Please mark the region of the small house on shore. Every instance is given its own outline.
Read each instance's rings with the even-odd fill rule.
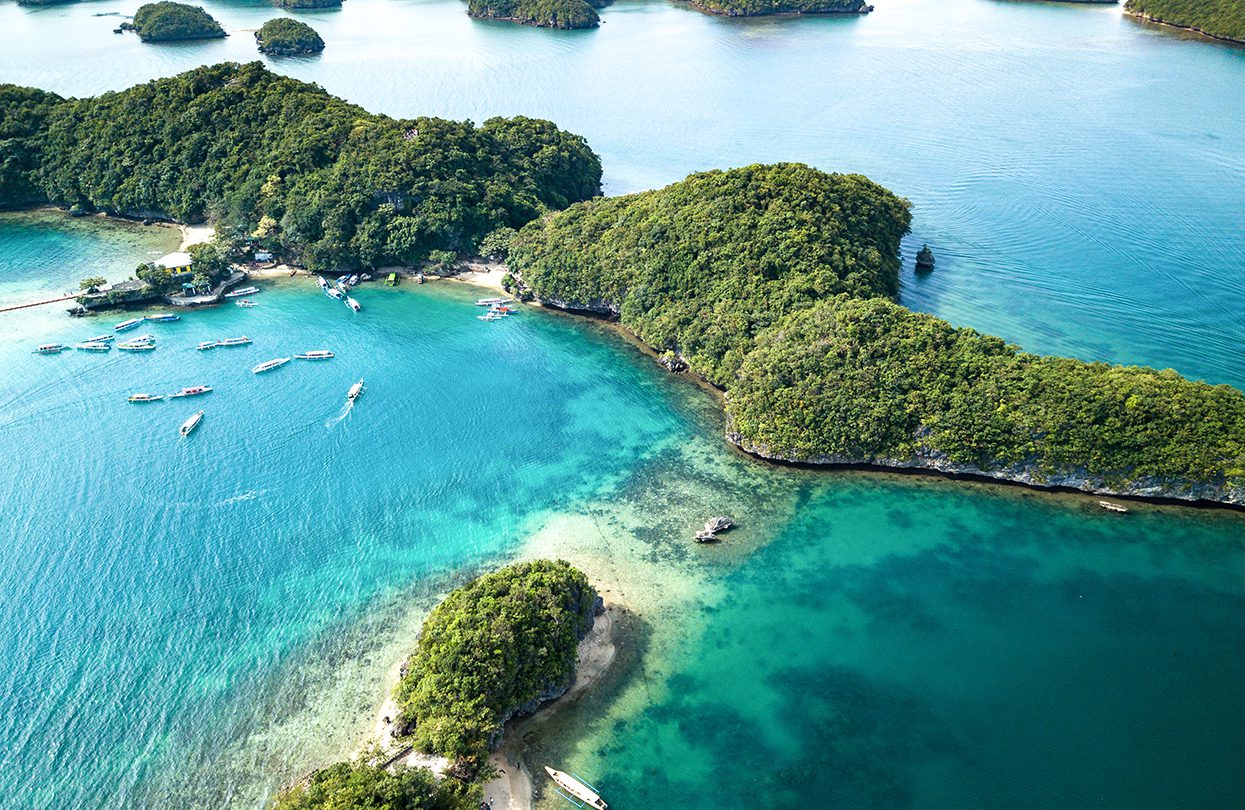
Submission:
[[[190,271],[192,262],[190,254],[183,251],[176,251],[166,255],[155,261],[155,266],[165,269],[174,274]]]

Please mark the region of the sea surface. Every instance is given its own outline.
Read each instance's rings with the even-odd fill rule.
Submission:
[[[475,290],[450,283],[360,290],[358,315],[320,295],[306,278],[268,283],[253,310],[227,306],[144,327],[160,346],[150,355],[31,354],[36,343],[86,339],[126,316],[68,319],[60,305],[0,314],[0,792],[13,807],[259,807],[283,782],[357,749],[429,605],[468,575],[516,557],[559,554],[583,566],[631,613],[620,667],[596,692],[531,739],[534,757],[576,770],[601,787],[613,807],[1227,807],[1244,805],[1245,520],[1239,513],[1143,505],[1124,517],[1101,512],[1089,499],[930,479],[785,470],[751,462],[725,447],[717,404],[599,324],[534,310],[496,324],[476,321]],[[965,0],[895,0],[864,17],[738,21],[705,17],[676,2],[620,2],[605,10],[599,31],[551,32],[468,20],[460,3],[440,0],[349,0],[340,11],[301,13],[329,42],[322,57],[269,62],[379,113],[467,118],[539,114],[585,136],[602,155],[610,194],[658,186],[696,170],[783,159],[867,174],[914,202],[907,258],[928,241],[939,258],[931,276],[903,275],[903,302],[1042,351],[1167,367],[1215,382],[1244,385],[1245,257],[1245,51],[1137,25],[1113,7]],[[152,47],[110,32],[134,6],[104,0],[38,9],[0,3],[0,80],[76,95],[100,93],[211,62],[258,59],[249,30],[278,13],[263,3],[204,3],[233,35],[218,43]],[[0,216],[0,306],[57,294],[89,274],[119,280],[178,241],[168,230],[24,213]],[[741,526],[715,549],[688,542],[697,525],[715,512],[733,515]],[[125,396],[203,383],[217,390],[201,398],[131,406]],[[338,357],[251,375],[254,363],[319,347]],[[245,333],[250,347],[196,352],[197,341]],[[207,413],[197,433],[181,441],[176,427],[199,407]],[[360,377],[369,390],[349,411],[343,394]]]

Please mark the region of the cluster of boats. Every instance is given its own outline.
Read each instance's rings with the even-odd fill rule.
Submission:
[[[90,338],[78,344],[74,344],[72,348],[83,351],[101,353],[109,352],[113,348],[116,338],[115,334],[105,333]],[[114,332],[125,332],[136,328],[146,322],[160,323],[180,320],[180,316],[172,313],[160,313],[142,317],[129,319],[115,325]],[[144,334],[115,345],[118,350],[134,352],[151,351],[155,349],[155,337],[149,334]],[[40,344],[34,351],[38,354],[57,354],[69,348],[69,345],[58,343]]]
[[[493,321],[501,319],[517,313],[517,309],[511,306],[513,299],[496,297],[494,298],[484,298],[476,301],[476,306],[484,306],[488,307],[488,312],[484,315],[477,316],[478,319],[484,321]]]
[[[362,280],[369,280],[370,276],[365,274],[364,276],[355,275],[341,276],[331,285],[323,276],[317,276],[317,281],[321,289],[328,297],[342,302],[352,310],[356,312],[361,311],[361,306],[358,301],[349,295],[350,290]]]

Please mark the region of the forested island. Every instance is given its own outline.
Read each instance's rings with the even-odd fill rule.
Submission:
[[[691,4],[698,9],[709,13],[727,16],[740,17],[792,14],[866,13],[872,11],[874,7],[861,0],[690,0]]]
[[[1191,30],[1217,39],[1245,43],[1245,0],[1128,0],[1124,7],[1128,14],[1148,21]]]
[[[224,38],[226,33],[219,23],[201,7],[163,0],[159,2],[146,4],[140,7],[135,14],[132,22],[123,23],[121,29],[135,31],[144,42],[164,42]]]
[[[607,4],[609,0],[468,0],[468,15],[483,19],[496,19],[537,26],[562,29],[580,29],[597,27],[600,21],[597,10]]]
[[[511,565],[480,577],[455,590],[430,613],[395,693],[401,711],[395,735],[423,752],[445,756],[453,763],[445,779],[436,780],[428,769],[399,765],[391,770],[367,759],[339,763],[317,772],[275,799],[274,810],[311,810],[315,808],[385,807],[436,810],[477,810],[481,796],[479,782],[487,755],[498,745],[506,719],[529,712],[566,691],[575,677],[578,644],[592,627],[599,598],[584,574],[564,561],[538,560]]]
[[[308,25],[288,17],[280,17],[266,22],[255,34],[259,50],[264,53],[277,56],[304,55],[313,55],[322,52],[326,44],[318,33]]]
[[[562,131],[548,121],[522,117],[489,119],[481,125],[424,117],[400,120],[373,114],[330,95],[317,86],[280,76],[255,63],[208,66],[95,98],[69,99],[34,89],[0,84],[0,208],[52,203],[132,217],[195,222],[211,219],[226,240],[248,240],[314,270],[419,263],[435,250],[472,253],[491,232],[517,227],[542,214],[600,194],[601,165],[582,137]]]
[[[273,0],[274,5],[281,8],[299,10],[325,9],[332,8],[340,8],[342,4],[342,0]]]
[[[688,369],[726,392],[729,439],[764,458],[811,464],[854,464],[931,469],[1108,493],[1245,503],[1245,395],[1235,389],[1186,380],[1174,372],[1034,356],[993,338],[897,306],[899,242],[909,226],[908,203],[861,176],[828,174],[794,163],[700,173],[660,190],[581,203],[528,225],[512,240],[509,256],[513,288],[550,306],[615,316],[623,326],[665,357],[667,367]]]

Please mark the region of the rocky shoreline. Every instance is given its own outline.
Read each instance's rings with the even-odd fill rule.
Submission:
[[[1221,42],[1245,45],[1245,40],[1210,33],[1198,27],[1182,25],[1166,21],[1148,14],[1125,8],[1124,15],[1140,22],[1193,33],[1206,38]]]

